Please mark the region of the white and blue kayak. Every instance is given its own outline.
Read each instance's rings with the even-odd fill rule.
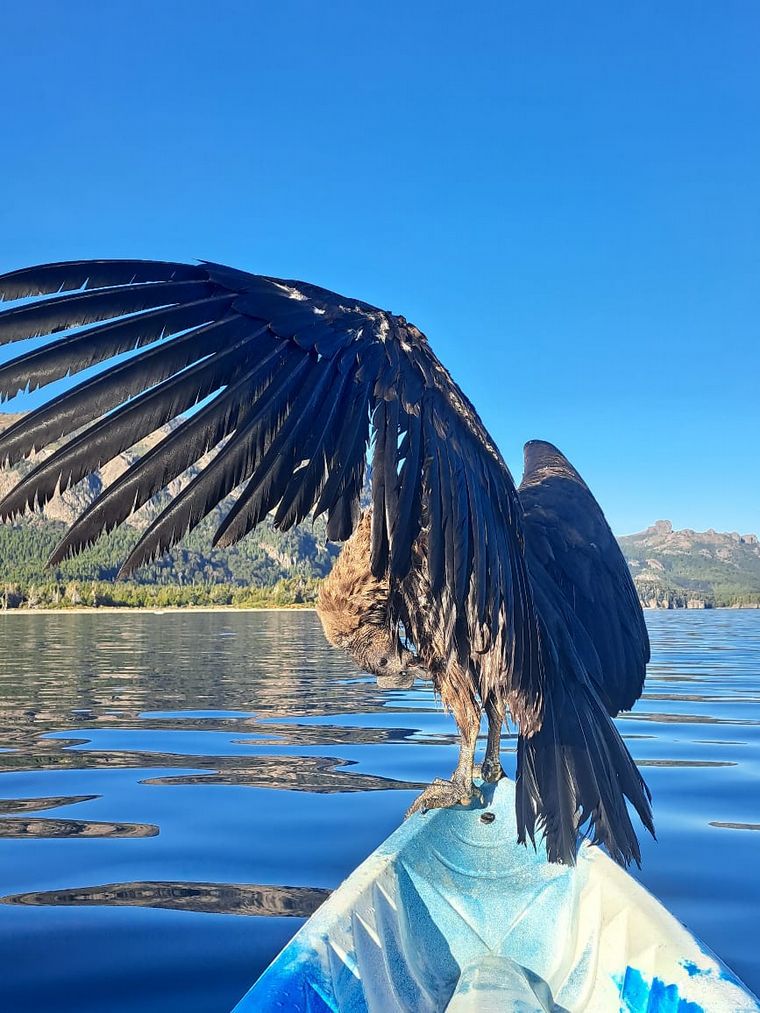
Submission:
[[[583,843],[574,869],[548,863],[542,853],[515,843],[514,784],[505,778],[497,786],[483,785],[486,803],[414,815],[361,864],[304,925],[235,1008],[234,1012],[299,1011],[306,1013],[477,1013],[596,1011],[600,1013],[734,1013],[760,1010],[758,1000],[724,965],[637,882],[596,847]]]

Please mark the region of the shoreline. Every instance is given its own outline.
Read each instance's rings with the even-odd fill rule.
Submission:
[[[229,613],[248,612],[292,612],[315,611],[315,605],[249,606],[234,606],[220,605],[218,606],[168,606],[162,607],[140,606],[93,606],[85,607],[79,606],[51,608],[34,608],[22,607],[0,610],[0,615],[22,614],[27,615],[75,615],[105,613],[141,613],[152,614],[225,612]]]
[[[0,616],[13,614],[30,615],[85,615],[103,613],[143,613],[148,614],[205,613],[280,612],[314,612],[317,608],[312,604],[295,605],[241,606],[226,605],[206,606],[166,606],[162,607],[144,606],[82,606],[39,608],[23,607],[0,609]],[[760,610],[760,604],[755,604],[724,606],[716,606],[706,609],[642,607],[644,612],[713,612],[749,610],[754,611]]]

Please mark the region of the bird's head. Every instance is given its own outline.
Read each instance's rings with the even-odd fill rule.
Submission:
[[[387,630],[375,630],[368,638],[359,634],[353,642],[346,645],[348,651],[363,670],[376,676],[378,687],[385,689],[403,688],[411,688],[416,678],[429,679],[431,674],[420,664],[415,654],[404,646],[398,637],[393,637]]]
[[[348,653],[362,670],[376,676],[378,686],[385,689],[410,688],[417,678],[428,680],[432,677],[426,668],[420,664],[416,655],[403,644],[400,637],[389,628],[386,615],[378,608],[366,610],[355,625],[347,626],[344,614],[339,623],[332,621],[332,617],[320,611],[323,627],[328,640]]]
[[[370,560],[371,516],[368,510],[363,515],[352,538],[347,542],[332,571],[321,586],[317,603],[317,609],[326,637],[330,643],[345,650],[363,670],[377,677],[378,685],[383,688],[410,688],[416,678],[431,679],[431,675],[402,641],[390,618],[388,581],[372,575]]]

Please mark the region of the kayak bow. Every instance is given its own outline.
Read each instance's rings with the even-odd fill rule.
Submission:
[[[275,1010],[314,1013],[466,1013],[564,1011],[643,1013],[734,1013],[760,1010],[760,1004],[747,988],[649,893],[598,848],[583,842],[575,869],[548,863],[542,853],[515,843],[514,784],[505,778],[496,785],[482,785],[486,803],[415,815],[391,835],[308,920],[235,1008],[234,1013]]]

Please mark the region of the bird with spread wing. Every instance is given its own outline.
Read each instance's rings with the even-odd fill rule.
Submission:
[[[501,778],[500,737],[507,715],[518,728],[517,827],[521,842],[543,835],[550,860],[573,863],[581,830],[624,863],[641,858],[626,799],[653,833],[649,793],[611,718],[639,698],[650,650],[633,582],[602,512],[578,473],[553,445],[536,441],[527,444],[525,476],[519,489],[474,408],[433,353],[423,333],[404,318],[307,283],[254,275],[220,265],[106,260],[43,265],[0,276],[0,299],[14,304],[0,312],[0,344],[66,332],[0,365],[0,397],[9,398],[84,370],[88,376],[19,420],[0,436],[0,463],[12,465],[56,443],[0,503],[0,517],[9,520],[71,486],[167,423],[175,422],[170,432],[106,488],[75,522],[50,557],[52,565],[83,550],[200,461],[202,467],[146,529],[120,570],[124,575],[163,554],[233,492],[237,492],[213,540],[224,547],[244,537],[268,515],[281,531],[324,512],[329,538],[346,544],[320,592],[318,609],[326,635],[383,684],[407,685],[424,673],[456,719],[461,739],[459,762],[451,780],[435,780],[411,810],[454,805],[472,799],[474,754],[483,711],[488,719],[488,739],[481,777],[489,782]],[[371,506],[363,511],[360,503],[369,459]]]

